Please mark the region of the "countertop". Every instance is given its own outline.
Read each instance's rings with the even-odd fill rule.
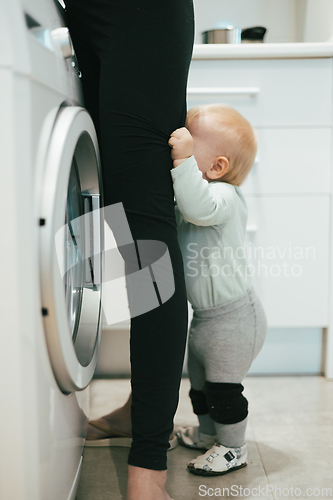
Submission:
[[[266,59],[305,58],[328,58],[333,57],[333,42],[323,42],[321,43],[283,43],[233,44],[194,44],[193,55],[192,60],[219,59]]]

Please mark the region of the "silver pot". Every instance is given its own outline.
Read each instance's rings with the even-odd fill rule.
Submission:
[[[228,44],[251,43],[263,43],[265,34],[267,30],[265,27],[259,26],[243,29],[237,27],[231,26],[221,29],[215,29],[206,31],[202,33],[203,37],[203,44]]]
[[[241,44],[241,28],[236,27],[232,26],[227,27],[222,29],[215,29],[206,31],[202,33],[203,37],[203,44]]]

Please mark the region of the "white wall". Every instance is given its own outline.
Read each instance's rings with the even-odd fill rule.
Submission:
[[[194,0],[194,4],[196,20],[196,32],[195,43],[202,43],[202,39],[201,32],[206,30],[223,27],[230,24],[243,28],[254,26],[263,26],[267,28],[265,42],[273,43],[286,42],[295,42],[297,35],[297,29],[300,29],[297,23],[296,8],[296,1],[306,2],[306,0]],[[325,0],[313,0],[313,4]],[[331,2],[333,7],[333,0],[326,0],[326,2]]]
[[[298,12],[297,19],[297,40],[305,42],[320,42],[333,41],[333,0],[296,0],[296,11]]]

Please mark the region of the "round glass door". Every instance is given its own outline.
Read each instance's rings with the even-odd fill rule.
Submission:
[[[64,248],[65,256],[65,266],[68,270],[64,277],[65,292],[69,327],[73,342],[74,344],[76,338],[79,325],[83,295],[84,277],[84,257],[83,248],[80,248],[79,242],[84,238],[84,226],[82,218],[84,214],[83,197],[82,198],[80,179],[76,161],[74,156],[70,173],[65,216],[65,227],[67,224],[68,230],[65,234]]]
[[[84,389],[92,378],[97,361],[98,351],[101,332],[101,303],[104,237],[103,230],[101,172],[97,140],[95,130],[89,114],[83,108],[70,106],[60,109],[50,130],[50,139],[41,160],[44,168],[44,178],[40,222],[40,264],[42,311],[48,350],[54,374],[60,388],[65,393]]]

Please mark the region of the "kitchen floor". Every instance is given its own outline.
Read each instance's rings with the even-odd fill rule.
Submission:
[[[237,497],[252,499],[262,497],[271,499],[312,498],[333,498],[333,381],[329,382],[318,376],[278,376],[261,377],[249,376],[244,381],[245,395],[249,401],[249,424],[246,437],[248,445],[248,466],[223,476],[209,478],[192,475],[185,470],[187,462],[200,453],[180,446],[168,452],[168,492],[174,500],[193,500],[202,498]],[[82,474],[76,500],[126,500],[127,460],[128,448],[114,448],[85,448]],[[125,402],[130,390],[129,380],[94,380],[90,386],[89,396],[90,404],[90,418],[96,418],[112,410]],[[175,419],[175,426],[196,424],[188,395],[189,383],[188,379],[182,379],[179,407]]]

